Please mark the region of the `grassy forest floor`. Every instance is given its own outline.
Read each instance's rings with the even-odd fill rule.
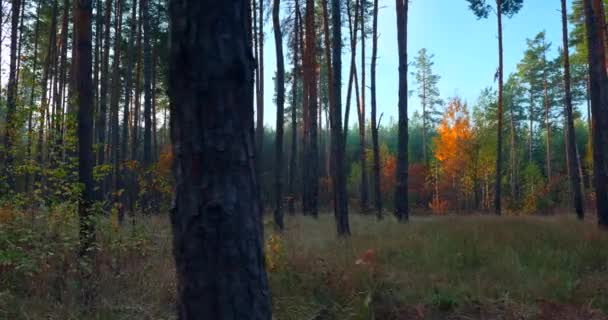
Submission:
[[[346,319],[537,319],[545,320],[607,319],[608,307],[608,234],[597,229],[593,222],[580,223],[569,217],[496,217],[482,216],[414,218],[408,225],[399,225],[392,217],[378,222],[371,216],[352,215],[352,238],[337,239],[332,216],[325,214],[317,221],[307,217],[287,217],[287,231],[280,237],[272,235],[270,222],[267,223],[267,260],[273,297],[274,318],[279,320]],[[17,213],[7,210],[0,210],[0,319],[174,319],[175,287],[169,222],[166,217],[139,218],[133,227],[130,222],[122,228],[105,217],[99,220],[99,242],[95,262],[87,264],[78,261],[76,221],[69,208],[58,208],[49,213]],[[93,270],[95,287],[94,313],[85,313],[82,303],[81,272],[83,268]]]

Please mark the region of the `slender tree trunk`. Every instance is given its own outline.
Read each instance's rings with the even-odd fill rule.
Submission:
[[[307,63],[308,80],[307,84],[308,90],[308,114],[310,126],[308,144],[309,146],[307,160],[308,165],[307,172],[308,182],[307,198],[309,203],[306,207],[315,218],[318,216],[318,168],[319,164],[318,157],[318,136],[317,131],[318,127],[317,116],[317,94],[316,71],[317,65],[315,52],[316,48],[315,5],[314,0],[306,0],[306,39]]]
[[[127,51],[127,64],[124,77],[125,78],[124,97],[124,102],[122,128],[122,140],[120,153],[124,162],[129,159],[128,147],[129,139],[129,126],[130,110],[129,106],[131,101],[131,94],[133,78],[133,71],[135,63],[135,43],[137,35],[137,0],[133,0],[130,22],[130,33]]]
[[[16,86],[16,77],[17,72],[16,68],[17,52],[17,37],[19,26],[19,16],[20,0],[12,0],[11,31],[10,57],[9,76],[7,90],[7,112],[6,116],[5,151],[6,155],[5,160],[5,166],[8,185],[11,190],[14,190],[14,172],[12,167],[14,159],[13,158],[13,147],[15,143],[17,131],[18,130],[16,120],[16,101],[17,97]]]
[[[395,213],[400,222],[407,222],[409,219],[408,194],[408,121],[407,116],[408,100],[408,91],[407,78],[408,72],[407,49],[407,28],[409,0],[396,0],[398,43],[399,65],[399,91],[398,110],[399,114],[398,127],[398,139],[397,164],[395,196]]]
[[[111,145],[111,157],[113,171],[112,174],[112,182],[113,200],[115,204],[119,204],[119,191],[121,187],[121,173],[119,169],[119,163],[121,158],[120,154],[119,127],[119,112],[120,92],[121,84],[120,67],[121,47],[122,39],[121,35],[122,31],[122,12],[123,0],[116,0],[115,17],[115,33],[114,52],[112,78],[112,84],[110,106]],[[124,220],[124,211],[120,205],[118,211],[118,220],[121,224]]]
[[[499,83],[498,87],[498,106],[497,149],[496,170],[494,204],[496,214],[500,216],[501,212],[502,168],[502,152],[503,130],[503,74],[504,70],[503,65],[503,41],[502,18],[502,0],[497,0],[498,37],[499,55],[499,70],[498,79]]]
[[[170,2],[171,32],[169,85],[173,142],[175,154],[176,201],[171,216],[174,238],[174,252],[178,283],[178,319],[238,319],[271,320],[270,294],[264,264],[259,196],[254,163],[253,115],[252,76],[254,66],[250,59],[246,21],[247,1],[212,1],[176,0]],[[209,90],[197,90],[204,86]]]
[[[90,248],[95,238],[91,206],[94,199],[93,167],[94,161],[92,150],[93,134],[93,105],[91,71],[92,63],[91,28],[92,5],[91,0],[75,0],[73,13],[74,29],[73,63],[75,72],[73,81],[78,109],[78,145],[79,181],[83,186],[79,199],[80,235],[80,256],[91,254]]]
[[[516,156],[515,131],[515,124],[513,108],[514,108],[513,103],[511,103],[510,110],[510,158],[511,166],[510,179],[511,195],[512,201],[516,200],[517,193],[516,188]]]
[[[552,177],[551,162],[551,142],[550,111],[550,107],[548,89],[548,84],[546,68],[547,68],[546,57],[546,53],[543,53],[543,70],[544,94],[546,126],[546,164],[547,176],[549,183]]]
[[[96,0],[95,25],[96,23],[95,32],[94,57],[93,68],[93,77],[94,99],[94,113],[96,116],[99,112],[100,106],[100,76],[99,72],[103,54],[102,50],[103,42],[103,0]],[[97,150],[95,144],[98,140],[97,134],[98,130],[97,125],[94,120],[93,137],[94,150]]]
[[[576,141],[574,124],[572,112],[572,104],[571,81],[570,64],[569,47],[568,30],[567,9],[566,0],[561,0],[561,7],[563,51],[564,63],[564,80],[565,102],[565,109],[567,133],[566,142],[568,159],[568,163],[574,208],[579,220],[584,219],[583,195],[581,182],[582,172]]]
[[[356,32],[358,24],[358,19],[359,15],[355,14],[353,18],[350,7],[350,1],[346,2],[348,15],[349,31],[351,50],[351,55],[350,72],[348,85],[347,90],[346,102],[345,109],[344,132],[344,141],[343,145],[346,146],[348,137],[349,121],[350,110],[352,93],[353,82],[356,76]],[[354,11],[355,13],[359,12],[359,0],[355,0],[355,6]]]
[[[372,137],[373,159],[374,192],[376,213],[379,220],[382,219],[382,202],[380,168],[379,137],[378,136],[379,124],[377,121],[377,111],[376,88],[376,75],[377,53],[378,47],[377,43],[378,37],[378,0],[374,0],[373,5],[373,18],[372,45],[371,76],[371,131]],[[425,162],[426,160],[426,153],[425,155]]]
[[[109,82],[109,73],[108,71],[109,67],[110,45],[110,30],[112,6],[112,0],[106,0],[104,28],[103,35],[104,35],[103,46],[103,57],[101,63],[100,89],[99,108],[96,121],[97,135],[97,164],[100,165],[105,164],[106,141],[107,101],[107,94]],[[103,196],[103,190],[100,191],[100,196]],[[102,183],[102,190],[104,187]]]
[[[362,2],[360,6],[360,27],[361,37],[361,94],[359,118],[360,155],[361,173],[361,210],[366,211],[369,206],[368,195],[368,179],[366,158],[365,137],[365,116],[366,118],[365,109],[366,74],[365,67],[366,58],[365,51],[365,6]]]
[[[348,199],[346,189],[346,174],[344,162],[344,138],[341,136],[343,131],[342,127],[341,94],[334,94],[330,97],[333,99],[330,110],[331,114],[332,155],[334,206],[334,211],[338,235],[342,236],[346,236],[350,235],[350,229],[348,215]],[[329,85],[333,88],[332,92],[337,93],[341,92],[342,56],[342,33],[341,11],[340,0],[332,0],[332,30],[333,34],[332,41],[332,81]]]
[[[608,228],[608,172],[605,158],[608,153],[608,140],[607,138],[608,118],[605,111],[605,106],[608,105],[608,77],[606,73],[606,59],[604,39],[604,33],[602,28],[603,22],[603,18],[600,14],[603,3],[599,0],[584,0],[585,19],[586,23],[588,46],[588,56],[590,83],[590,97],[593,116],[592,120],[594,172],[594,179],[596,199],[596,206],[598,217],[598,222],[601,227]]]
[[[34,103],[35,93],[35,88],[37,81],[38,58],[37,60],[38,52],[38,43],[40,23],[40,11],[42,0],[38,0],[37,5],[36,14],[36,18],[34,36],[34,46],[32,60],[33,58],[32,75],[32,80],[30,90],[30,94],[28,116],[28,126],[27,153],[26,159],[32,160],[32,151],[34,135],[33,134],[33,114],[35,107]],[[25,179],[25,190],[28,194],[30,190],[31,178],[30,173],[31,172],[27,171]]]
[[[43,78],[41,84],[43,97],[42,95],[40,110],[40,120],[38,136],[38,147],[37,162],[40,167],[40,171],[36,180],[41,181],[44,189],[45,184],[42,180],[45,166],[44,163],[44,142],[45,122],[45,118],[47,114],[47,110],[49,103],[49,96],[48,87],[51,70],[51,64],[53,60],[54,46],[56,38],[56,23],[58,8],[57,0],[54,0],[53,5],[48,45],[45,60],[45,65],[43,73]]]
[[[292,88],[291,124],[291,143],[290,166],[288,191],[290,195],[289,200],[289,210],[290,214],[295,214],[295,202],[296,196],[295,187],[297,170],[296,165],[297,154],[298,150],[297,145],[297,132],[298,128],[297,123],[298,86],[298,79],[300,75],[299,63],[299,59],[298,55],[300,42],[299,41],[299,5],[298,0],[295,0],[295,10],[297,10],[295,15],[293,49],[293,70],[292,75],[293,79]]]
[[[151,150],[152,126],[151,117],[152,91],[151,80],[152,76],[151,41],[151,33],[149,7],[149,0],[141,0],[141,4],[143,13],[143,41],[144,45],[143,54],[144,65],[143,63],[144,77],[144,130],[143,163],[146,168],[152,163]]]
[[[19,35],[17,45],[18,45],[17,54],[17,62],[16,71],[17,69],[15,84],[15,92],[19,93],[19,85],[21,65],[22,49],[23,39],[25,8],[26,5],[24,0],[20,0],[20,13],[19,18],[20,18],[18,30],[19,30]]]
[[[132,139],[131,144],[131,159],[136,160],[139,158],[137,153],[139,144],[139,128],[140,120],[139,116],[141,108],[141,81],[142,59],[142,36],[143,14],[142,0],[140,1],[138,28],[136,51],[137,57],[137,63],[135,71],[136,72],[135,79],[135,93],[133,111]]]
[[[64,121],[63,108],[63,103],[64,89],[67,83],[67,53],[69,10],[70,5],[69,0],[64,0],[63,6],[60,47],[58,70],[56,75],[57,79],[55,89],[55,102],[54,100],[55,108],[54,133],[55,135],[53,151],[54,155],[53,156],[54,161],[58,161],[60,160],[63,148],[63,125]]]
[[[276,150],[275,161],[275,183],[276,201],[274,217],[275,225],[276,229],[282,231],[284,227],[283,216],[283,198],[282,194],[283,182],[283,161],[284,157],[283,152],[284,104],[285,96],[285,71],[283,51],[283,41],[279,15],[280,11],[280,0],[274,0],[272,15],[273,17],[273,22],[275,42],[277,65],[277,77],[276,81],[277,87],[277,104],[276,137],[275,146]]]

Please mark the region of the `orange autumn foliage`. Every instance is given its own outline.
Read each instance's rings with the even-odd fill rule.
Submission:
[[[434,138],[435,146],[435,157],[441,162],[442,168],[447,175],[451,177],[461,174],[468,161],[474,139],[474,132],[472,127],[470,121],[467,105],[460,100],[457,96],[451,100],[443,115],[443,117],[437,128],[438,135]]]

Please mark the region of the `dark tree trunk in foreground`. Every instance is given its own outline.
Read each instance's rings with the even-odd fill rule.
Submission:
[[[255,141],[256,141],[258,157],[258,170],[261,170],[262,153],[263,149],[264,127],[264,29],[263,31],[264,23],[264,2],[267,0],[258,0],[258,11],[257,23],[258,21],[257,34],[258,39],[257,42],[257,60],[258,64],[257,68],[258,76],[257,82],[258,88],[256,102],[257,103],[256,116]],[[257,173],[261,175],[261,172]]]
[[[585,20],[586,24],[588,47],[588,55],[590,86],[590,95],[592,114],[593,167],[596,198],[596,207],[599,225],[605,228],[608,227],[608,171],[606,167],[607,163],[605,158],[608,153],[608,141],[607,137],[608,133],[608,121],[606,109],[608,105],[608,77],[606,73],[606,68],[604,35],[601,11],[602,5],[601,1],[595,0],[584,0]]]
[[[78,144],[79,182],[83,185],[82,194],[79,198],[80,235],[81,247],[81,256],[87,254],[94,238],[94,228],[91,218],[91,206],[94,199],[94,188],[92,172],[94,160],[92,151],[93,133],[93,92],[91,75],[92,61],[91,28],[92,4],[91,0],[75,0],[73,15],[74,24],[73,69],[75,71],[73,76],[75,104],[78,109]]]
[[[496,5],[498,28],[499,61],[498,80],[498,107],[497,148],[495,188],[495,200],[494,198],[495,212],[498,216],[501,214],[502,167],[502,152],[503,130],[503,62],[503,44],[502,21],[502,0],[497,0]]]
[[[563,41],[564,69],[565,108],[567,131],[567,144],[568,164],[571,186],[573,193],[573,204],[578,218],[582,220],[584,216],[584,212],[581,187],[581,177],[579,174],[579,162],[576,150],[576,142],[572,111],[572,104],[571,81],[569,49],[567,11],[566,0],[561,0],[562,33]]]
[[[171,214],[178,285],[178,298],[177,309],[181,320],[201,319],[230,320],[235,319],[271,320],[270,294],[264,264],[261,215],[255,169],[252,86],[254,66],[247,31],[247,1],[171,0],[169,4],[170,20],[169,88],[173,150],[175,155],[174,172],[176,183],[176,196]]]
[[[407,222],[409,218],[408,205],[408,121],[407,116],[408,100],[408,92],[407,77],[408,73],[407,56],[407,31],[408,9],[409,5],[408,0],[396,0],[398,43],[399,65],[399,90],[398,111],[399,115],[398,124],[398,134],[397,169],[396,185],[394,198],[395,204],[395,213],[400,222]]]
[[[332,94],[333,100],[331,114],[331,144],[333,160],[333,174],[334,210],[338,234],[342,236],[346,236],[350,234],[350,230],[348,216],[348,202],[346,188],[346,174],[344,164],[344,144],[345,142],[342,136],[343,129],[342,128],[341,94]],[[331,85],[334,93],[340,93],[342,89],[341,81],[342,65],[342,36],[341,29],[342,25],[340,12],[341,12],[340,0],[332,0],[332,30],[333,34],[332,41],[332,66],[333,76]]]
[[[280,0],[274,0],[272,15],[274,31],[277,65],[277,73],[276,77],[277,93],[276,102],[277,100],[276,139],[275,146],[276,150],[275,161],[274,165],[275,169],[275,183],[276,201],[274,217],[275,225],[278,230],[283,230],[284,226],[283,217],[283,198],[282,194],[283,182],[283,145],[284,123],[285,78],[285,71],[283,51],[282,34],[279,15],[280,11]]]
[[[378,219],[382,219],[382,202],[380,174],[380,162],[378,129],[379,125],[377,122],[377,111],[376,88],[376,72],[377,52],[378,22],[378,0],[374,0],[373,7],[372,53],[370,74],[371,78],[371,131],[372,137],[373,159],[374,195],[374,201],[377,217]]]

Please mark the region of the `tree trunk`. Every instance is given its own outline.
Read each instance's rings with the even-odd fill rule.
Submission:
[[[17,45],[18,45],[17,54],[17,62],[16,71],[17,69],[15,84],[15,92],[19,93],[19,85],[20,75],[19,70],[21,70],[21,63],[23,38],[24,26],[25,6],[26,6],[24,1],[20,1],[20,18],[18,30],[19,34]]]
[[[344,149],[345,151],[345,141],[342,135],[343,130],[342,127],[341,94],[333,94],[331,106],[331,133],[332,137],[331,148],[332,146],[334,210],[338,236],[346,236],[350,235],[350,229],[348,215],[348,199],[346,189],[346,179]],[[340,0],[332,0],[332,30],[333,34],[332,41],[332,62],[331,60],[333,74],[332,81],[329,85],[333,87],[333,92],[338,93],[342,92],[341,76],[342,72],[342,33],[341,11]],[[345,122],[344,127],[348,126]]]
[[[63,99],[65,92],[64,88],[67,84],[67,53],[69,10],[70,5],[69,0],[64,0],[63,5],[62,21],[61,32],[59,62],[57,76],[60,80],[56,82],[55,91],[55,127],[54,132],[55,136],[53,148],[54,152],[53,161],[59,161],[61,157],[63,146],[63,125],[64,121],[63,108]]]
[[[283,182],[283,148],[284,114],[285,86],[285,71],[283,51],[283,42],[279,15],[280,11],[280,0],[274,0],[272,15],[273,17],[273,22],[275,42],[277,65],[277,77],[276,81],[277,87],[277,97],[276,140],[275,145],[276,151],[274,167],[275,167],[275,183],[276,201],[274,217],[275,225],[276,229],[282,231],[284,227],[283,216],[283,198],[282,194]]]
[[[4,150],[6,154],[5,161],[5,168],[8,185],[11,190],[14,190],[13,163],[13,152],[12,148],[15,143],[17,131],[18,130],[16,120],[16,101],[17,97],[16,86],[16,79],[17,41],[17,37],[19,26],[19,16],[20,0],[12,0],[11,31],[10,57],[9,76],[7,90],[7,107],[6,122],[5,143]]]
[[[581,185],[581,172],[577,169],[581,167],[576,146],[576,142],[574,125],[572,111],[572,103],[571,82],[569,48],[567,11],[566,0],[561,0],[562,33],[563,43],[564,67],[565,110],[567,130],[567,144],[568,164],[571,186],[573,193],[573,200],[574,208],[578,218],[581,220],[584,218],[584,212]]]
[[[382,202],[380,174],[380,164],[379,141],[378,132],[379,128],[379,124],[377,121],[377,111],[376,88],[376,75],[378,30],[378,0],[374,0],[373,7],[372,55],[371,64],[371,131],[372,137],[373,159],[374,192],[375,203],[377,218],[382,220]]]
[[[307,64],[305,69],[308,81],[306,82],[308,95],[308,118],[309,124],[307,156],[306,157],[308,166],[305,175],[308,181],[305,191],[307,194],[306,199],[305,213],[310,213],[313,217],[317,217],[318,213],[318,144],[318,138],[317,131],[318,127],[317,118],[317,82],[316,71],[317,67],[316,56],[316,37],[314,0],[306,0],[306,60]]]
[[[151,134],[152,128],[151,117],[152,89],[151,84],[152,72],[151,49],[151,34],[149,8],[149,0],[141,0],[143,24],[143,41],[144,45],[143,54],[144,65],[143,63],[144,81],[144,128],[143,165],[147,168],[152,163],[151,150]]]
[[[366,157],[365,138],[365,93],[366,89],[365,85],[366,81],[365,62],[365,11],[364,13],[365,6],[363,2],[360,6],[360,11],[361,53],[361,93],[359,119],[360,155],[361,173],[361,208],[364,213],[369,206],[368,197],[368,181]]]
[[[502,0],[497,0],[498,39],[499,53],[498,96],[498,115],[497,150],[495,188],[495,196],[494,200],[495,212],[497,215],[501,215],[501,210],[502,170],[502,152],[503,130],[503,70],[503,51],[502,16]]]
[[[128,147],[129,139],[129,125],[128,125],[130,116],[129,107],[131,100],[131,94],[133,78],[133,71],[135,63],[135,43],[137,35],[137,0],[133,0],[130,22],[130,33],[127,51],[127,64],[125,72],[124,101],[123,116],[121,149],[120,151],[123,162],[129,159]]]
[[[292,78],[293,76],[292,90],[291,131],[291,146],[289,180],[288,191],[290,195],[289,200],[289,205],[288,205],[290,214],[295,214],[295,202],[296,196],[295,187],[297,170],[296,165],[297,154],[298,150],[297,145],[297,132],[298,128],[297,123],[298,83],[298,79],[300,75],[300,70],[298,65],[299,61],[298,53],[300,49],[299,34],[299,5],[298,0],[295,0],[295,11],[296,9],[294,28],[293,67]]]
[[[40,24],[40,11],[42,0],[38,0],[36,12],[36,18],[34,36],[34,46],[32,60],[33,58],[32,75],[32,80],[30,90],[30,94],[28,116],[28,126],[27,133],[28,137],[27,142],[27,154],[26,159],[31,160],[32,151],[34,135],[33,134],[33,112],[35,108],[34,100],[35,96],[35,88],[37,81],[37,76],[36,78],[38,63],[38,44]],[[26,174],[25,181],[25,190],[28,194],[30,190],[31,178],[29,169]]]
[[[40,167],[40,171],[36,180],[41,181],[43,176],[44,167],[44,143],[45,121],[45,117],[47,114],[47,109],[49,102],[48,84],[50,76],[51,66],[53,59],[54,46],[56,38],[56,23],[58,7],[57,0],[54,0],[53,5],[50,29],[49,30],[49,37],[47,51],[45,58],[45,65],[43,73],[43,78],[41,84],[43,97],[42,95],[40,110],[40,120],[38,136],[38,147],[37,162]],[[43,187],[44,189],[44,181],[42,181]]]
[[[408,10],[409,5],[408,0],[396,0],[398,41],[399,67],[399,91],[398,110],[399,114],[398,127],[397,176],[396,180],[395,199],[395,213],[400,222],[407,222],[409,218],[408,205],[408,121],[407,116],[408,100],[407,102],[408,95],[407,74],[408,70],[407,53],[407,32]]]
[[[137,154],[139,143],[139,126],[140,120],[139,116],[141,108],[141,82],[142,60],[142,36],[143,14],[142,0],[140,0],[139,16],[138,27],[136,51],[137,57],[137,63],[136,67],[134,99],[133,111],[131,151],[131,160],[138,160],[138,154]]]
[[[517,194],[516,187],[517,189],[516,182],[516,156],[515,133],[515,125],[514,114],[513,110],[514,106],[511,102],[510,111],[510,156],[511,168],[510,177],[511,197],[512,201],[516,201],[516,192]]]
[[[254,165],[253,113],[252,76],[254,66],[251,57],[246,24],[247,1],[239,0],[222,2],[202,0],[174,0],[170,2],[171,31],[169,85],[173,142],[175,155],[174,173],[176,181],[176,196],[171,216],[174,239],[174,252],[178,283],[178,317],[183,320],[198,319],[242,319],[271,320],[270,294],[264,264],[259,196]]]
[[[91,71],[92,63],[91,28],[92,5],[91,0],[75,0],[73,13],[74,29],[73,63],[75,72],[73,80],[78,111],[78,163],[79,181],[83,186],[79,199],[80,235],[80,256],[88,255],[95,236],[93,223],[91,206],[94,200],[94,186],[92,173],[94,161],[92,150],[93,134],[93,105]]]
[[[122,10],[123,0],[116,0],[115,17],[115,33],[114,52],[112,78],[112,83],[110,107],[111,144],[112,174],[112,182],[113,200],[115,204],[119,204],[119,191],[121,187],[121,173],[119,169],[120,156],[119,125],[119,106],[121,81],[120,70],[121,45],[122,41],[121,37],[122,25]],[[119,205],[118,214],[118,219],[121,224],[124,219],[124,212]]]
[[[96,127],[97,129],[97,164],[100,165],[105,164],[106,141],[107,101],[107,94],[109,82],[109,73],[110,39],[111,11],[112,13],[112,0],[106,0],[104,28],[104,33],[103,56],[101,64],[100,89],[100,97],[98,114]],[[99,193],[103,196],[103,190]]]
[[[550,116],[550,107],[548,89],[548,84],[546,68],[547,69],[546,57],[546,53],[543,53],[543,71],[544,93],[545,110],[546,124],[545,122],[546,128],[546,166],[548,182],[550,182],[552,177],[551,162],[551,139]]]
[[[598,222],[601,227],[608,228],[608,171],[606,167],[606,161],[605,157],[608,153],[608,140],[607,138],[608,118],[606,114],[605,107],[608,103],[608,77],[606,73],[606,68],[604,34],[602,27],[602,22],[603,18],[600,14],[603,3],[599,0],[584,0],[585,19],[586,23],[588,46],[588,56],[590,83],[590,96],[592,112],[593,116],[592,120],[594,172],[594,179],[596,199],[596,206],[598,217]]]
[[[356,76],[356,31],[358,24],[358,19],[359,15],[355,14],[353,18],[352,16],[350,6],[350,1],[346,1],[347,8],[349,28],[349,32],[351,48],[351,59],[349,80],[347,90],[346,102],[345,109],[344,132],[344,140],[343,145],[346,146],[348,137],[349,121],[350,108],[351,102],[353,82]],[[359,0],[355,0],[355,6],[354,11],[355,13],[359,12]]]

